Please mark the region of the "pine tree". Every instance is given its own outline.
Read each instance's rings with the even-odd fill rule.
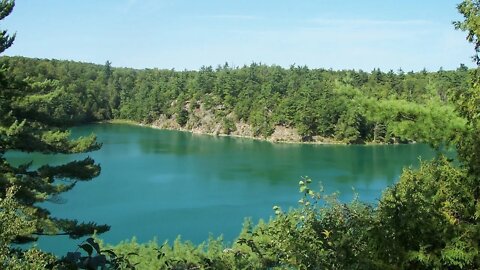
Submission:
[[[42,115],[34,105],[36,101],[49,106],[50,95],[41,90],[49,83],[32,85],[26,81],[17,81],[10,75],[8,66],[1,66],[0,71],[0,198],[6,198],[7,194],[14,192],[13,198],[21,205],[22,211],[17,211],[21,218],[31,221],[29,230],[21,230],[7,241],[18,243],[34,241],[41,235],[67,235],[73,238],[77,238],[97,232],[102,233],[109,230],[109,225],[98,225],[94,222],[82,223],[75,220],[64,219],[51,216],[50,212],[39,204],[73,188],[78,181],[88,181],[100,174],[100,166],[89,157],[79,161],[75,161],[59,166],[46,165],[33,170],[29,164],[14,166],[5,158],[5,152],[13,150],[27,152],[38,152],[50,154],[60,153],[64,154],[83,153],[99,149],[101,146],[93,135],[72,140],[69,131],[57,126],[47,115]],[[13,44],[16,35],[9,35],[6,30],[1,30],[0,35],[0,54]],[[9,15],[14,8],[14,0],[0,0],[0,21]],[[5,217],[6,210],[0,207],[0,216]]]

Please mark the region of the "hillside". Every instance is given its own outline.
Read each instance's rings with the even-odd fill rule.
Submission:
[[[371,72],[348,70],[337,71],[294,66],[284,68],[253,63],[249,66],[231,67],[226,64],[217,68],[203,67],[197,71],[184,71],[149,69],[141,70],[112,67],[110,61],[103,65],[66,61],[3,56],[0,60],[0,64],[6,66],[14,80],[34,88],[40,94],[50,93],[46,98],[32,98],[20,106],[30,108],[56,125],[75,124],[116,119],[123,119],[167,129],[184,130],[205,134],[245,136],[275,141],[345,143],[393,143],[419,141],[441,141],[463,128],[464,123],[453,110],[453,98],[466,90],[473,73],[462,65],[456,71],[418,72],[391,71],[385,72],[375,69]]]

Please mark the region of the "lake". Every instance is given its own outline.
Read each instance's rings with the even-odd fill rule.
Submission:
[[[404,166],[419,167],[419,156],[424,160],[432,158],[435,154],[426,144],[404,145],[349,146],[341,145],[277,144],[249,139],[200,135],[183,132],[160,130],[145,127],[117,124],[95,124],[73,128],[73,136],[87,135],[93,132],[103,144],[102,149],[88,154],[102,165],[102,174],[91,181],[77,184],[75,188],[62,196],[59,202],[45,204],[54,216],[108,224],[112,226],[111,230],[100,237],[109,243],[115,243],[135,236],[140,243],[156,238],[161,242],[167,239],[173,241],[179,234],[184,239],[199,244],[211,235],[216,236],[223,235],[226,242],[232,242],[240,231],[245,217],[251,217],[255,223],[261,218],[266,219],[273,215],[272,206],[278,205],[285,209],[296,206],[301,195],[298,191],[298,183],[302,176],[309,176],[313,179],[312,188],[319,187],[321,181],[327,194],[338,191],[341,201],[350,201],[356,192],[363,201],[375,203],[385,188],[396,182]],[[6,158],[17,164],[33,160],[35,167],[46,163],[57,164],[88,156],[86,155],[46,155],[9,152]],[[43,249],[60,254],[74,250],[78,240],[69,240],[65,237],[41,238],[39,245]]]

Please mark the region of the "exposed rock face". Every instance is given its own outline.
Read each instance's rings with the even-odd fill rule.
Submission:
[[[241,122],[237,123],[235,123],[236,129],[235,131],[230,133],[229,135],[244,137],[254,137],[254,132],[252,127],[251,126],[251,125]]]
[[[145,124],[156,128],[173,130],[186,131],[198,134],[206,134],[218,136],[231,136],[251,138],[265,140],[273,142],[304,142],[295,128],[276,125],[272,135],[266,138],[261,136],[254,136],[254,130],[251,125],[242,121],[238,122],[234,122],[235,117],[232,113],[222,118],[216,117],[215,113],[210,110],[206,110],[203,104],[199,104],[197,107],[189,112],[188,120],[183,127],[179,125],[175,115],[169,118],[165,115],[161,115],[158,119],[151,123]],[[326,138],[318,136],[314,136],[308,143],[323,143],[328,144],[339,143],[339,142]],[[231,123],[230,128],[226,128],[225,120],[229,120]]]
[[[268,139],[269,141],[278,142],[301,142],[302,140],[301,136],[298,133],[296,129],[283,126],[276,126],[274,131],[270,137]]]
[[[150,124],[153,126],[162,129],[181,130],[182,130],[181,126],[178,124],[175,118],[168,118],[164,115],[161,115],[157,120]]]
[[[213,117],[206,115],[200,119],[200,116],[196,122],[190,119],[184,127],[181,127],[176,121],[175,117],[167,118],[164,114],[158,119],[149,125],[153,127],[163,129],[185,131],[191,132],[197,134],[206,134],[218,136],[231,136],[251,138],[265,140],[273,142],[303,142],[301,137],[295,128],[280,126],[276,126],[271,136],[266,138],[257,136],[254,136],[254,132],[251,125],[243,122],[239,122],[235,123],[235,130],[229,133],[226,133],[222,123],[215,121]],[[312,143],[336,143],[333,141],[329,141],[322,137],[314,137]]]

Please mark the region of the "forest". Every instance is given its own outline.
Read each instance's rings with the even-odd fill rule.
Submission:
[[[152,124],[166,128],[185,130],[198,130],[202,133],[219,134],[235,134],[269,139],[278,127],[294,129],[294,136],[282,140],[357,143],[391,143],[442,140],[454,134],[464,127],[464,123],[454,109],[454,95],[468,89],[472,71],[462,65],[455,71],[416,72],[392,71],[384,72],[378,69],[368,72],[351,70],[337,71],[294,66],[287,69],[277,66],[268,66],[255,63],[242,67],[229,67],[227,63],[216,68],[204,67],[197,71],[184,71],[149,69],[141,70],[112,67],[108,60],[104,66],[77,62],[16,57],[1,57],[0,63],[6,67],[13,80],[25,82],[43,97],[33,96],[22,105],[58,124],[76,124],[115,119],[132,120],[139,123]]]
[[[480,82],[479,69],[469,69],[462,65],[456,71],[414,72],[374,70],[370,72],[350,70],[336,71],[294,66],[287,68],[253,63],[243,67],[202,67],[199,71],[141,70],[112,67],[110,62],[100,65],[65,61],[3,56],[0,60],[0,253],[0,269],[321,269],[480,269],[480,139],[479,126]],[[451,147],[456,149],[457,160],[452,160],[440,154],[433,161],[424,161],[419,169],[405,169],[397,183],[386,189],[375,206],[355,200],[347,204],[311,188],[312,179],[306,178],[299,180],[300,198],[298,208],[287,211],[273,205],[274,216],[268,221],[253,224],[247,219],[235,243],[226,246],[220,237],[196,246],[188,241],[137,243],[134,239],[114,246],[105,245],[101,240],[101,233],[109,230],[109,226],[54,217],[38,204],[73,188],[78,181],[89,181],[100,173],[101,167],[90,158],[57,166],[46,165],[32,170],[29,164],[18,166],[11,165],[3,155],[10,150],[33,152],[70,154],[94,151],[101,147],[94,135],[71,140],[68,127],[79,124],[114,119],[125,119],[148,124],[160,121],[172,121],[171,128],[191,130],[203,125],[207,133],[230,134],[243,124],[250,126],[254,137],[269,138],[278,126],[294,128],[302,141],[331,141],[349,143],[383,143],[424,142],[436,147]],[[465,0],[457,6],[464,19],[454,23],[454,28],[466,32],[468,41],[474,45],[474,60],[480,67],[480,0]],[[36,248],[20,249],[16,244],[32,242],[45,235],[66,235],[79,240],[79,245],[61,259]],[[0,36],[0,54],[12,46],[15,36],[3,31]],[[0,1],[0,21],[14,10],[14,1]]]

